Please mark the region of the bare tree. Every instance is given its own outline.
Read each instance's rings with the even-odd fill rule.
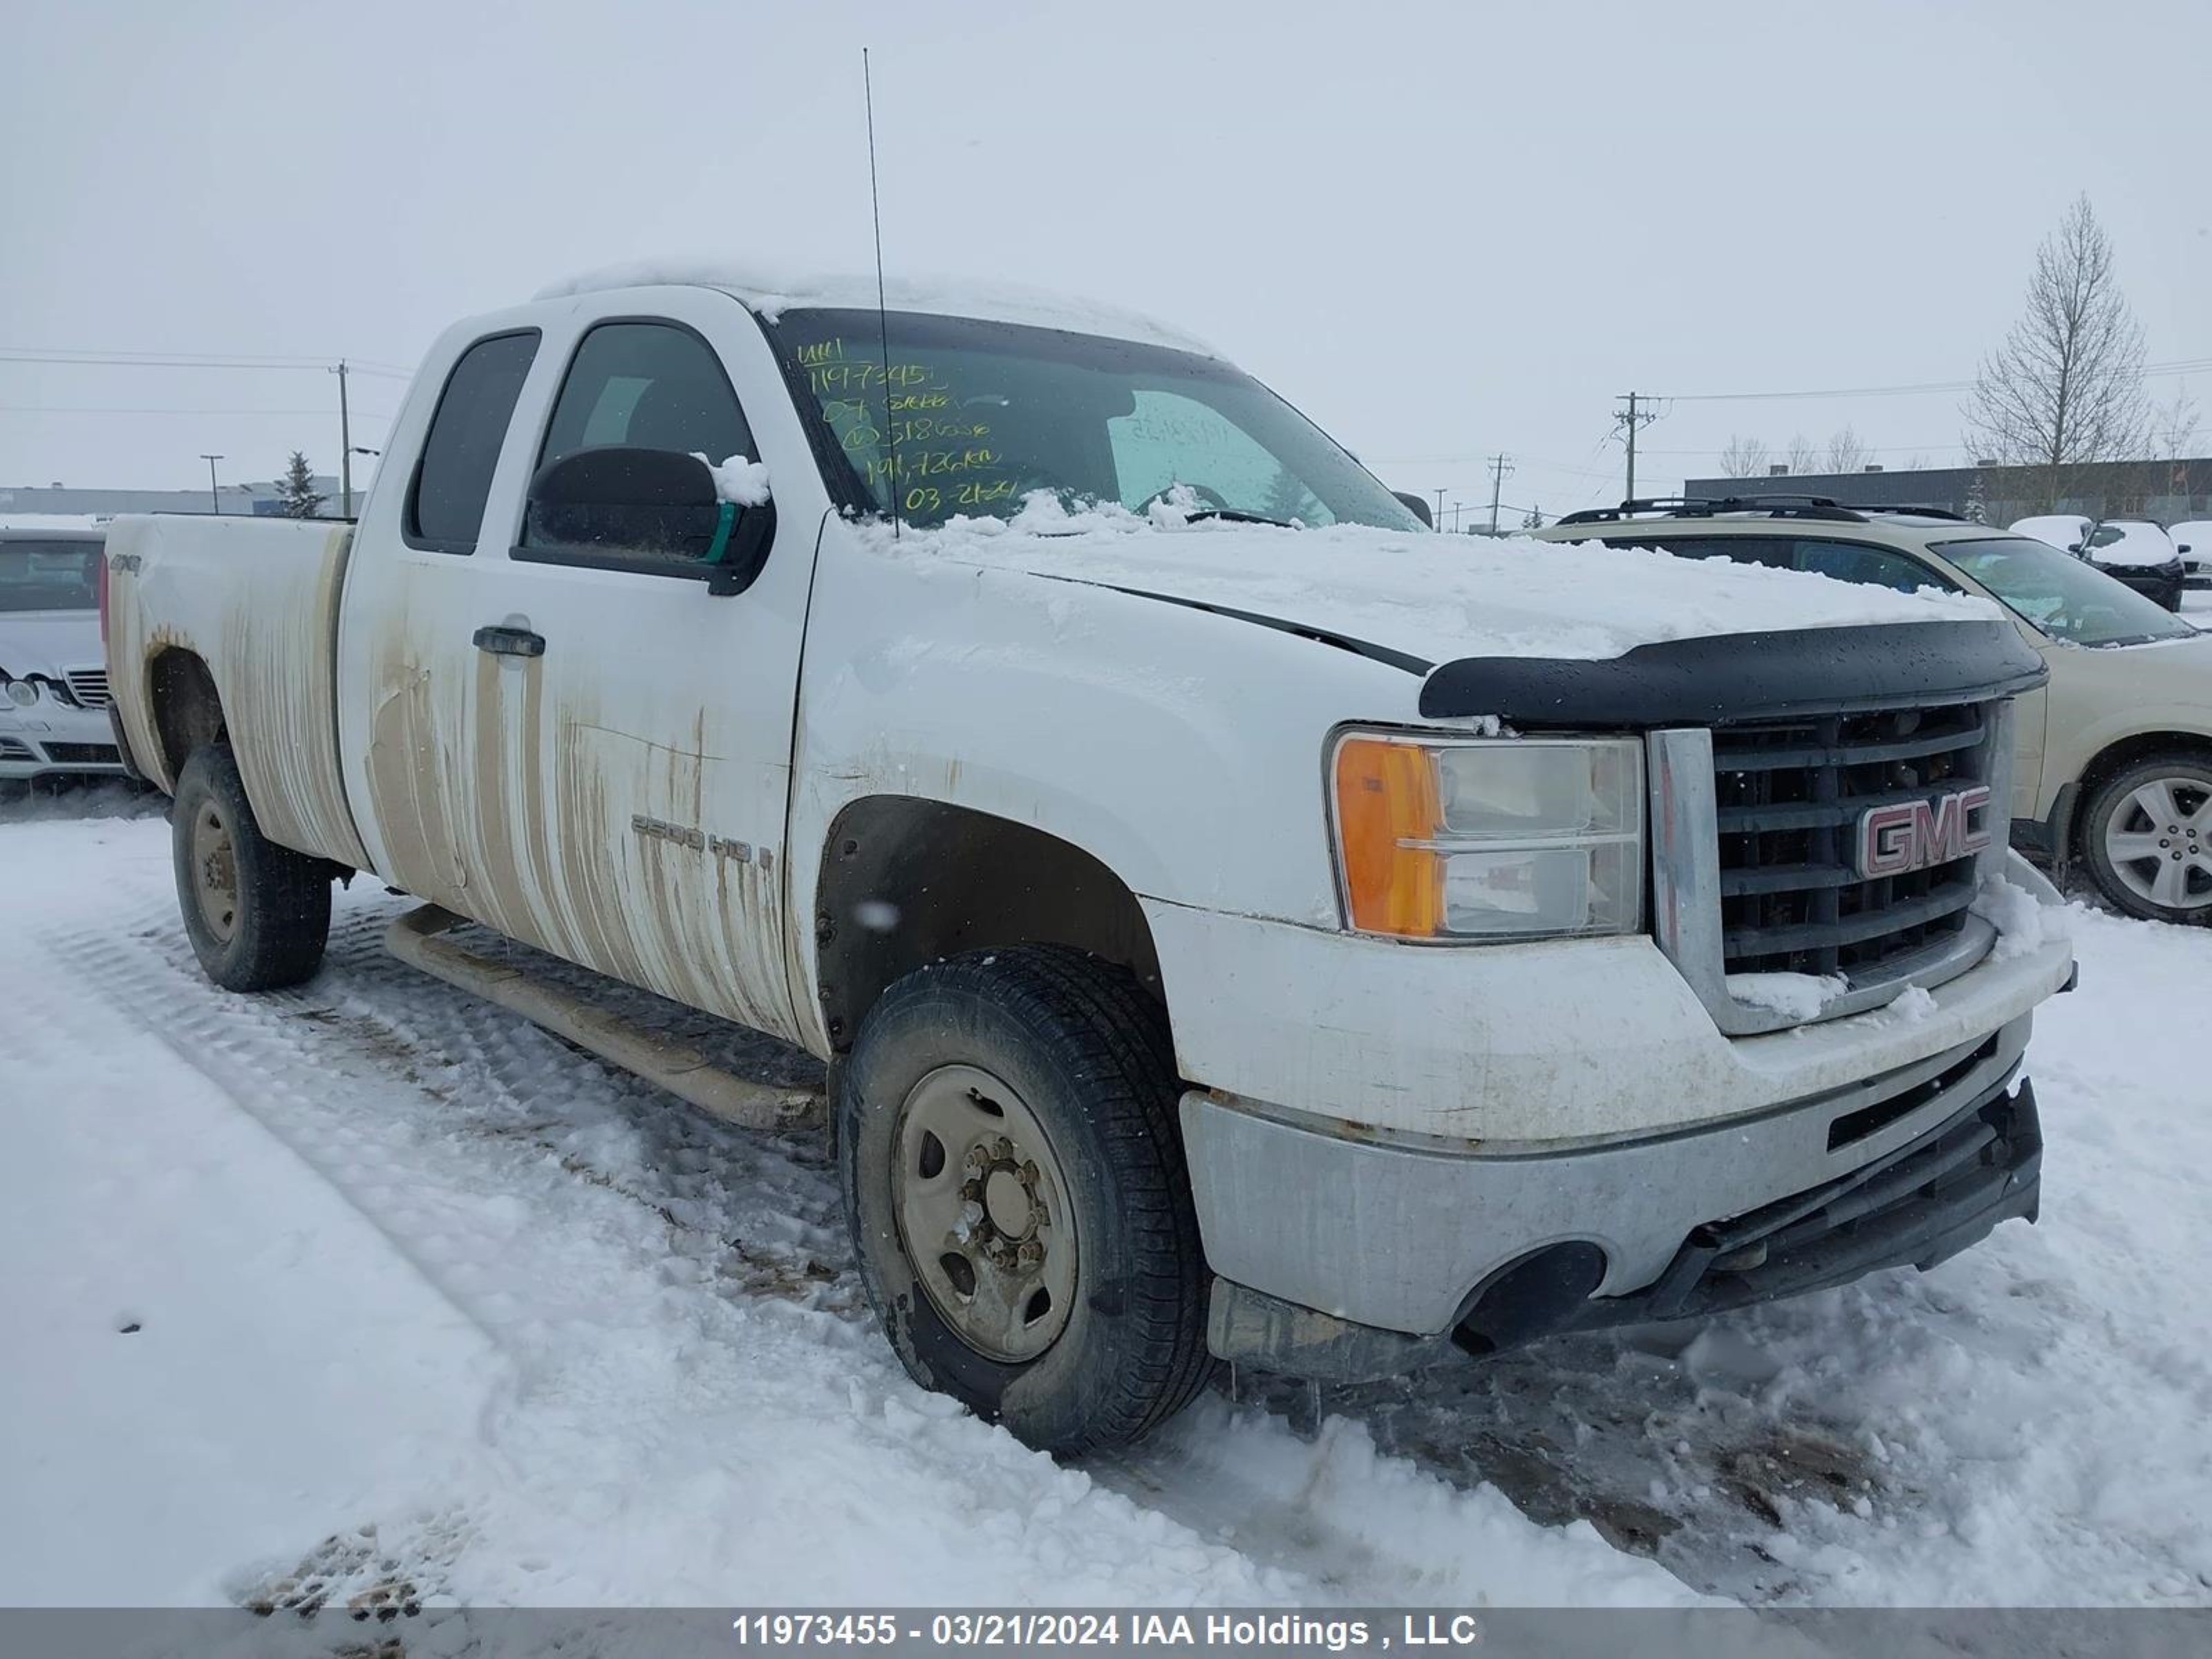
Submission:
[[[2193,442],[2199,422],[2197,410],[2185,386],[2178,389],[2172,402],[2158,405],[2153,415],[2153,431],[2156,453],[2168,460],[2183,459]]]
[[[1820,470],[1821,458],[1818,449],[1800,432],[1793,435],[1784,453],[1790,472],[1794,475],[1814,473]]]
[[[1983,360],[1975,386],[1963,409],[1972,452],[2004,463],[2048,468],[2045,492],[2057,497],[2059,468],[2069,464],[2130,458],[2143,453],[2151,427],[2142,380],[2143,336],[2114,277],[2112,246],[2084,194],[2039,248],[2023,312],[2000,349]]]
[[[1875,453],[1856,434],[1852,427],[1848,425],[1831,436],[1826,453],[1826,471],[1838,474],[1859,471]]]
[[[1731,477],[1762,477],[1767,471],[1769,453],[1763,441],[1732,434],[1729,445],[1719,455],[1723,474]]]

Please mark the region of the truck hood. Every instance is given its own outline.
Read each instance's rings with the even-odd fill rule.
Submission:
[[[1110,507],[1070,514],[1040,496],[1012,520],[963,520],[891,541],[889,527],[868,527],[886,552],[936,557],[1183,603],[1370,648],[1416,672],[1466,657],[1607,659],[1652,643],[1808,629],[1991,621],[2002,615],[1989,601],[1960,595],[1903,594],[1803,573],[1681,558],[1647,550],[1374,530],[1353,526],[1300,530],[1206,520],[1187,524],[1174,512],[1156,507],[1149,518]]]
[[[68,668],[99,667],[104,661],[104,651],[96,611],[0,611],[0,671],[16,679],[40,676],[58,679]]]

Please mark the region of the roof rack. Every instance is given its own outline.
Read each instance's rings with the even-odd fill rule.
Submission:
[[[1886,513],[1936,519],[1948,521],[1963,523],[1972,522],[1965,514],[1953,510],[1928,504],[1886,504],[1872,505],[1854,503],[1855,509],[1862,514]]]
[[[1630,499],[1615,507],[1587,509],[1567,514],[1557,521],[1560,526],[1626,520],[1638,514],[1659,514],[1677,518],[1707,518],[1726,514],[1765,514],[1772,517],[1841,522],[1866,522],[1865,512],[1845,507],[1829,497],[1793,494],[1763,494],[1718,498],[1668,497]]]

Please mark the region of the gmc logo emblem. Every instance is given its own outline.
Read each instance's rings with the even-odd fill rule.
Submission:
[[[1992,844],[1991,792],[1986,786],[1978,786],[1935,799],[1869,808],[1858,817],[1856,839],[1856,866],[1861,876],[1869,878],[1898,875],[1979,853]]]

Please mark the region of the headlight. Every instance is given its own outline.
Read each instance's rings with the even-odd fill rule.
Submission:
[[[1355,931],[1408,939],[1486,940],[1631,933],[1643,926],[1644,746],[1635,738],[1442,739],[1355,731],[1339,737],[1331,764],[1339,873],[1347,921]]]
[[[27,679],[10,679],[6,682],[6,693],[10,701],[21,707],[29,708],[38,701],[39,690],[35,684]]]

